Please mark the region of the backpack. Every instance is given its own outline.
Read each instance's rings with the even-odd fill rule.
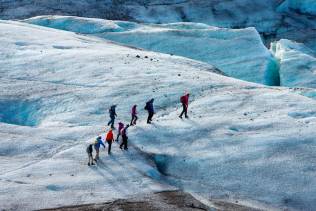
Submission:
[[[147,102],[144,108],[146,110],[150,109],[149,108],[149,102]]]

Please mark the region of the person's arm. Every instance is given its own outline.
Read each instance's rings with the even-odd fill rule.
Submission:
[[[105,149],[105,146],[103,142],[101,140],[100,143]]]

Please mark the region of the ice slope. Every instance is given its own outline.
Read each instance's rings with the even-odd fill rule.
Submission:
[[[26,22],[49,27],[87,34],[91,34],[118,42],[133,46],[158,52],[173,54],[205,62],[216,66],[229,76],[249,81],[270,85],[279,85],[279,80],[277,67],[275,59],[262,43],[260,36],[254,28],[240,29],[229,29],[213,27],[205,24],[193,23],[153,24],[137,24],[133,22],[112,21],[98,19],[80,18],[68,16],[41,16],[25,20]],[[97,23],[99,27],[96,27]]]
[[[189,90],[206,89],[211,85],[204,79],[220,77],[211,73],[215,69],[208,65],[183,58],[136,50],[98,39],[17,22],[0,21],[0,73],[1,77],[0,90],[1,120],[0,131],[1,135],[0,162],[1,173],[0,178],[0,204],[2,209],[26,210],[76,204],[102,202],[117,198],[127,197],[133,194],[175,189],[159,181],[160,175],[153,163],[132,148],[127,154],[120,151],[117,144],[113,145],[114,157],[109,157],[102,151],[102,164],[95,168],[87,168],[85,146],[104,130],[105,123],[108,119],[108,108],[113,103],[118,104],[119,119],[128,122],[130,106],[135,103],[140,103],[140,109],[143,103],[154,95],[161,110],[166,109],[171,101],[176,103],[178,99],[177,93],[182,93],[195,79],[196,86]],[[192,80],[192,71],[196,75]],[[144,118],[144,113],[139,116]]]
[[[290,39],[307,45],[316,51],[315,41],[316,20],[314,0],[301,0],[297,1],[291,0],[236,0],[232,1],[212,0],[150,0],[122,0],[118,1],[104,0],[43,0],[39,1],[31,0],[26,1],[12,0],[1,0],[0,9],[0,19],[22,19],[42,15],[68,15],[109,19],[116,20],[126,20],[147,23],[199,22],[214,26],[229,28],[238,28],[255,27],[257,31],[261,34],[265,42],[268,46],[271,41],[275,41],[281,39]]]
[[[0,21],[0,108],[11,108],[1,112],[0,135],[0,204],[2,209],[26,210],[66,205],[109,201],[114,198],[125,198],[132,194],[158,191],[178,187],[206,198],[222,198],[247,203],[256,201],[283,209],[311,209],[315,207],[316,165],[315,148],[316,104],[314,100],[292,93],[291,89],[267,87],[230,78],[213,73],[215,69],[209,65],[180,57],[145,51],[116,44],[105,40],[13,21]],[[89,169],[86,165],[85,145],[102,132],[107,118],[107,109],[112,104],[118,104],[118,119],[125,122],[129,121],[129,108],[135,103],[139,104],[140,120],[138,125],[130,129],[129,133],[131,146],[129,152],[121,152],[115,143],[113,156],[109,157],[101,150],[102,163],[97,167]],[[180,120],[178,116],[180,111],[179,98],[186,90],[191,93],[190,120]],[[155,98],[156,115],[152,126],[145,124],[144,102],[151,97]]]
[[[274,53],[275,57],[279,59],[280,68],[279,69],[280,79],[280,83],[282,86],[297,87],[303,87],[316,88],[315,74],[316,68],[316,60],[315,55],[312,50],[308,48],[302,44],[298,43],[288,40],[281,40],[276,42],[271,45],[271,51]]]

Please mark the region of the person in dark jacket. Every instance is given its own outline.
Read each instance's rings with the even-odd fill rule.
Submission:
[[[179,117],[182,118],[183,114],[185,114],[185,118],[188,118],[187,111],[188,111],[189,97],[189,93],[183,96],[181,96],[180,101],[182,104],[183,109]]]
[[[131,114],[132,118],[130,124],[131,126],[136,125],[136,122],[138,118],[137,115],[137,105],[135,105],[132,107]]]
[[[154,105],[153,107],[154,98],[151,99],[151,100],[147,102],[145,107],[144,109],[148,111],[148,113],[147,124],[151,124],[153,115],[154,115]]]
[[[89,144],[89,145],[86,150],[86,151],[88,155],[88,160],[89,158],[88,162],[88,166],[92,165],[96,165],[93,163],[93,153],[92,155],[93,151],[93,144]]]
[[[108,126],[111,125],[111,128],[114,129],[115,129],[114,127],[115,117],[117,116],[116,111],[116,105],[112,105],[109,110],[110,120],[108,123]]]
[[[122,150],[124,145],[124,150],[128,150],[128,142],[127,129],[129,128],[129,124],[127,124],[126,127],[121,130],[122,140],[122,142],[120,146],[120,150],[121,148]]]
[[[94,159],[94,161],[98,162],[97,161],[99,158],[99,151],[101,144],[105,149],[105,145],[103,144],[101,136],[98,136],[95,141],[94,147],[96,151],[96,155]]]

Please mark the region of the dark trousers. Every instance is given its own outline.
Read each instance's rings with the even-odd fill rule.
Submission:
[[[132,117],[130,125],[136,125],[136,122],[138,118],[136,115],[132,115]]]
[[[188,118],[187,111],[187,106],[183,103],[182,102],[183,109],[180,115],[181,118],[183,115],[184,113],[186,118],[187,116]]]
[[[116,142],[118,142],[119,141],[120,131],[119,131],[117,135]]]
[[[88,165],[92,165],[93,163],[93,157],[92,152],[90,152],[92,153],[88,152],[88,157],[89,161],[88,159]]]
[[[110,140],[107,140],[108,146],[108,154],[112,153],[111,152],[111,150],[112,140],[108,141]]]
[[[154,114],[153,112],[148,112],[148,114],[147,123],[151,123],[152,119],[152,118]]]
[[[122,142],[120,146],[121,150],[124,145],[124,150],[127,150],[128,149],[127,144],[128,146],[128,137],[126,135],[122,135]]]
[[[108,122],[108,126],[111,125],[111,128],[114,128],[115,117],[109,117],[112,119]]]

